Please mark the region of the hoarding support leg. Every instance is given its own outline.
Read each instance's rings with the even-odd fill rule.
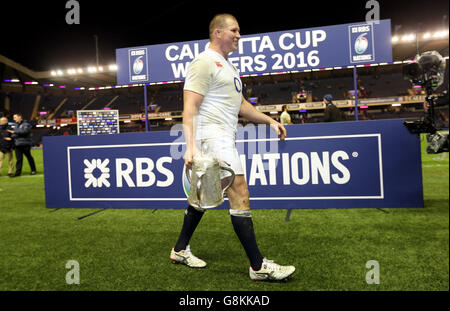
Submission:
[[[376,209],[385,213],[389,213],[389,212],[384,210],[380,208],[376,208]]]
[[[105,208],[103,209],[101,209],[91,213],[77,218],[77,220],[81,220],[92,215],[96,214],[105,210],[106,210]]]
[[[286,223],[287,222],[289,221],[292,210],[293,209],[288,209],[287,212],[285,219]]]

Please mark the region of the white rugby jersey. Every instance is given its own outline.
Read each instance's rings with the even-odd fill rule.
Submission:
[[[188,67],[185,81],[184,90],[188,90],[203,95],[204,99],[199,108],[198,115],[194,123],[196,135],[195,139],[206,139],[224,136],[231,136],[234,138],[237,130],[238,118],[242,100],[242,84],[238,70],[231,63],[218,53],[208,48],[203,52],[198,55]]]

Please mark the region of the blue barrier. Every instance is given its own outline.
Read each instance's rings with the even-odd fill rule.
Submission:
[[[237,136],[237,146],[245,171],[250,193],[251,208],[288,209],[315,208],[409,208],[423,207],[422,174],[419,136],[408,132],[401,119],[371,121],[304,124],[287,126],[288,135],[284,142],[272,136],[269,128],[264,126],[252,126],[240,127]],[[173,131],[86,136],[43,137],[46,208],[147,208],[156,209],[172,208],[177,209],[186,207],[187,192],[189,188],[184,172],[184,138],[180,127]],[[229,208],[227,201],[218,208]]]

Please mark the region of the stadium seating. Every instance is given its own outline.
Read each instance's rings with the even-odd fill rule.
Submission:
[[[183,109],[183,105],[182,98],[183,91],[181,87],[171,88],[166,90],[160,89],[156,96],[154,103],[160,107],[160,112],[173,111],[179,111]]]
[[[48,94],[42,96],[39,104],[38,111],[44,111],[48,113],[48,115],[52,114],[56,109],[60,103],[64,100],[65,96],[58,96],[50,94]]]
[[[118,98],[111,104],[110,108],[119,110],[120,115],[121,114],[131,114],[140,112],[140,109],[144,107],[144,96],[141,91],[140,93],[132,94],[120,94]]]
[[[312,93],[313,101],[320,101],[325,94],[331,94],[335,100],[348,98],[347,92],[354,89],[354,81],[353,76],[346,76],[342,77],[338,77],[322,79],[311,79],[303,80],[303,87],[296,81],[284,81],[276,83],[273,82],[255,83],[246,87],[251,89],[250,97],[259,97],[258,104],[284,104],[292,101],[292,92],[301,92],[301,88]],[[407,89],[411,87],[410,82],[403,79],[402,72],[382,75],[359,75],[360,86],[363,86],[367,93],[367,97],[383,97],[407,95]]]
[[[9,97],[10,105],[10,113],[12,114],[17,113],[21,113],[25,119],[30,119],[31,115],[36,98],[36,94],[31,94],[15,92],[5,93],[1,92],[3,93],[2,100],[2,109],[4,106],[5,97]]]
[[[258,97],[258,105],[277,105],[291,103],[294,95],[304,90],[312,95],[311,101],[320,101],[325,94],[332,94],[334,100],[349,99],[349,91],[353,90],[355,84],[351,70],[347,72],[324,74],[320,72],[312,72],[308,75],[285,77],[268,77],[263,81],[251,78],[243,78],[244,89],[243,93],[246,98],[253,97]],[[39,117],[46,120],[50,115],[53,119],[64,118],[75,118],[77,110],[86,109],[102,109],[114,99],[108,108],[118,109],[120,114],[144,113],[144,95],[141,88],[129,88],[125,89],[117,89],[75,92],[58,92],[54,93],[50,91],[41,92],[37,113],[44,111],[48,113]],[[404,79],[401,70],[401,66],[381,73],[377,67],[358,70],[359,97],[368,98],[387,97],[408,95],[408,91],[412,86],[410,82]],[[147,101],[149,112],[183,111],[183,83],[152,86],[148,88]],[[18,91],[10,92],[0,91],[0,112],[5,112],[5,98],[9,97],[10,107],[10,114],[19,112],[23,114],[25,119],[30,120],[38,93],[32,93]],[[423,109],[400,109],[371,107],[367,110],[360,109],[359,120],[373,120],[399,118],[415,118],[423,116]],[[33,139],[37,144],[43,135],[60,135],[64,132],[71,134],[76,134],[76,127],[58,129],[46,128],[35,128],[35,135]],[[307,112],[306,123],[323,122],[322,110]],[[151,120],[151,130],[168,130],[172,121]],[[134,131],[143,131],[143,123],[135,123],[121,124],[121,132]],[[439,108],[440,127],[448,127],[448,107]],[[439,93],[448,89],[448,69],[446,69],[444,83],[434,92]],[[343,109],[344,120],[355,120],[351,110]],[[291,112],[293,123],[300,123],[299,113]],[[61,105],[64,99],[67,100]]]
[[[116,96],[114,95],[109,95],[111,94],[103,95],[98,94],[95,101],[94,101],[87,107],[85,108],[88,110],[95,110],[102,109]]]

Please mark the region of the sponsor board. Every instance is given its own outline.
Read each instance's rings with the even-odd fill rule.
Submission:
[[[252,208],[341,208],[364,207],[423,207],[419,139],[407,131],[400,120],[341,122],[329,124],[288,125],[288,137],[284,142],[270,135],[265,127],[239,128],[236,144],[249,189]],[[115,135],[76,137],[44,137],[44,157],[47,207],[158,208],[184,208],[189,190],[183,159],[185,145],[181,130],[172,132],[144,133],[127,133]]]

